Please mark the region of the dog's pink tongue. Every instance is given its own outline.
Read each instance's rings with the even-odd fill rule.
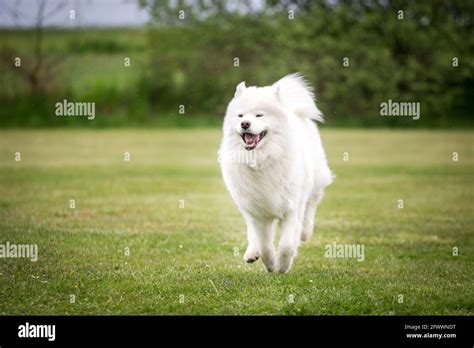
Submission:
[[[258,135],[247,133],[244,134],[244,139],[246,143],[246,144],[250,146],[255,144],[255,141],[256,143],[258,139]]]

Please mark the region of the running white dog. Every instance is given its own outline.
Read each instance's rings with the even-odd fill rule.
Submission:
[[[332,177],[315,121],[323,121],[322,115],[315,104],[313,92],[300,74],[293,74],[284,77],[271,86],[263,87],[247,87],[243,81],[237,86],[234,97],[228,106],[223,127],[223,138],[219,152],[222,172],[225,184],[244,217],[247,227],[248,247],[243,258],[247,263],[255,262],[260,256],[268,272],[276,271],[284,273],[289,271],[301,240],[305,241],[311,236],[316,209],[323,196],[324,188],[332,183]],[[280,221],[281,235],[280,242],[276,253],[273,243],[276,221]]]

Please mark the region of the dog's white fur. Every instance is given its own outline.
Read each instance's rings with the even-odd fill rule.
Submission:
[[[284,273],[289,271],[301,240],[307,240],[312,234],[314,217],[317,206],[323,196],[324,188],[333,181],[315,121],[323,121],[322,115],[315,103],[312,90],[300,74],[293,74],[284,77],[271,86],[263,87],[246,87],[243,81],[237,87],[234,97],[228,105],[223,127],[223,138],[219,152],[222,173],[226,186],[244,217],[247,227],[248,247],[244,256],[245,262],[252,262],[261,257],[268,272],[275,270]],[[247,144],[243,137],[244,132],[263,136],[255,149],[248,150]],[[255,150],[255,161],[236,161],[238,151],[248,153]],[[272,243],[277,222],[280,222],[281,235],[277,251]],[[250,127],[244,131],[242,127],[242,122],[250,122]]]

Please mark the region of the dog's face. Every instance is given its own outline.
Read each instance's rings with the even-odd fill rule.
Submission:
[[[263,88],[252,87],[246,88],[244,81],[237,86],[234,97],[228,106],[224,122],[224,134],[232,138],[247,150],[252,150],[263,147],[273,137],[284,132],[284,127],[286,120],[286,114],[279,105],[278,96],[278,90],[274,87],[261,87]]]

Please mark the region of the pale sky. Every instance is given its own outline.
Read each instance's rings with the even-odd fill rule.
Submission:
[[[136,0],[47,0],[45,13],[56,12],[47,17],[44,26],[70,27],[91,26],[105,27],[128,26],[140,26],[148,22],[149,17],[147,11],[139,8]],[[34,26],[40,2],[39,0],[0,0],[0,27],[18,28]],[[75,11],[76,18],[71,21],[70,16],[71,9]],[[59,10],[54,11],[57,6],[63,3],[66,5]]]
[[[48,16],[43,25],[47,27],[63,27],[67,28],[82,27],[117,27],[140,26],[146,24],[149,20],[149,16],[147,11],[138,7],[138,0],[45,0],[47,3],[45,13],[55,12]],[[27,28],[35,25],[39,7],[41,0],[0,0],[0,27],[17,28]],[[264,0],[250,0],[251,8],[258,9],[264,7]],[[239,0],[235,0],[235,2],[229,2],[231,9],[239,8]],[[76,18],[71,21],[70,16],[70,10],[74,10]],[[60,10],[54,11],[60,3],[64,5]],[[167,0],[157,0],[160,1],[169,1]]]

